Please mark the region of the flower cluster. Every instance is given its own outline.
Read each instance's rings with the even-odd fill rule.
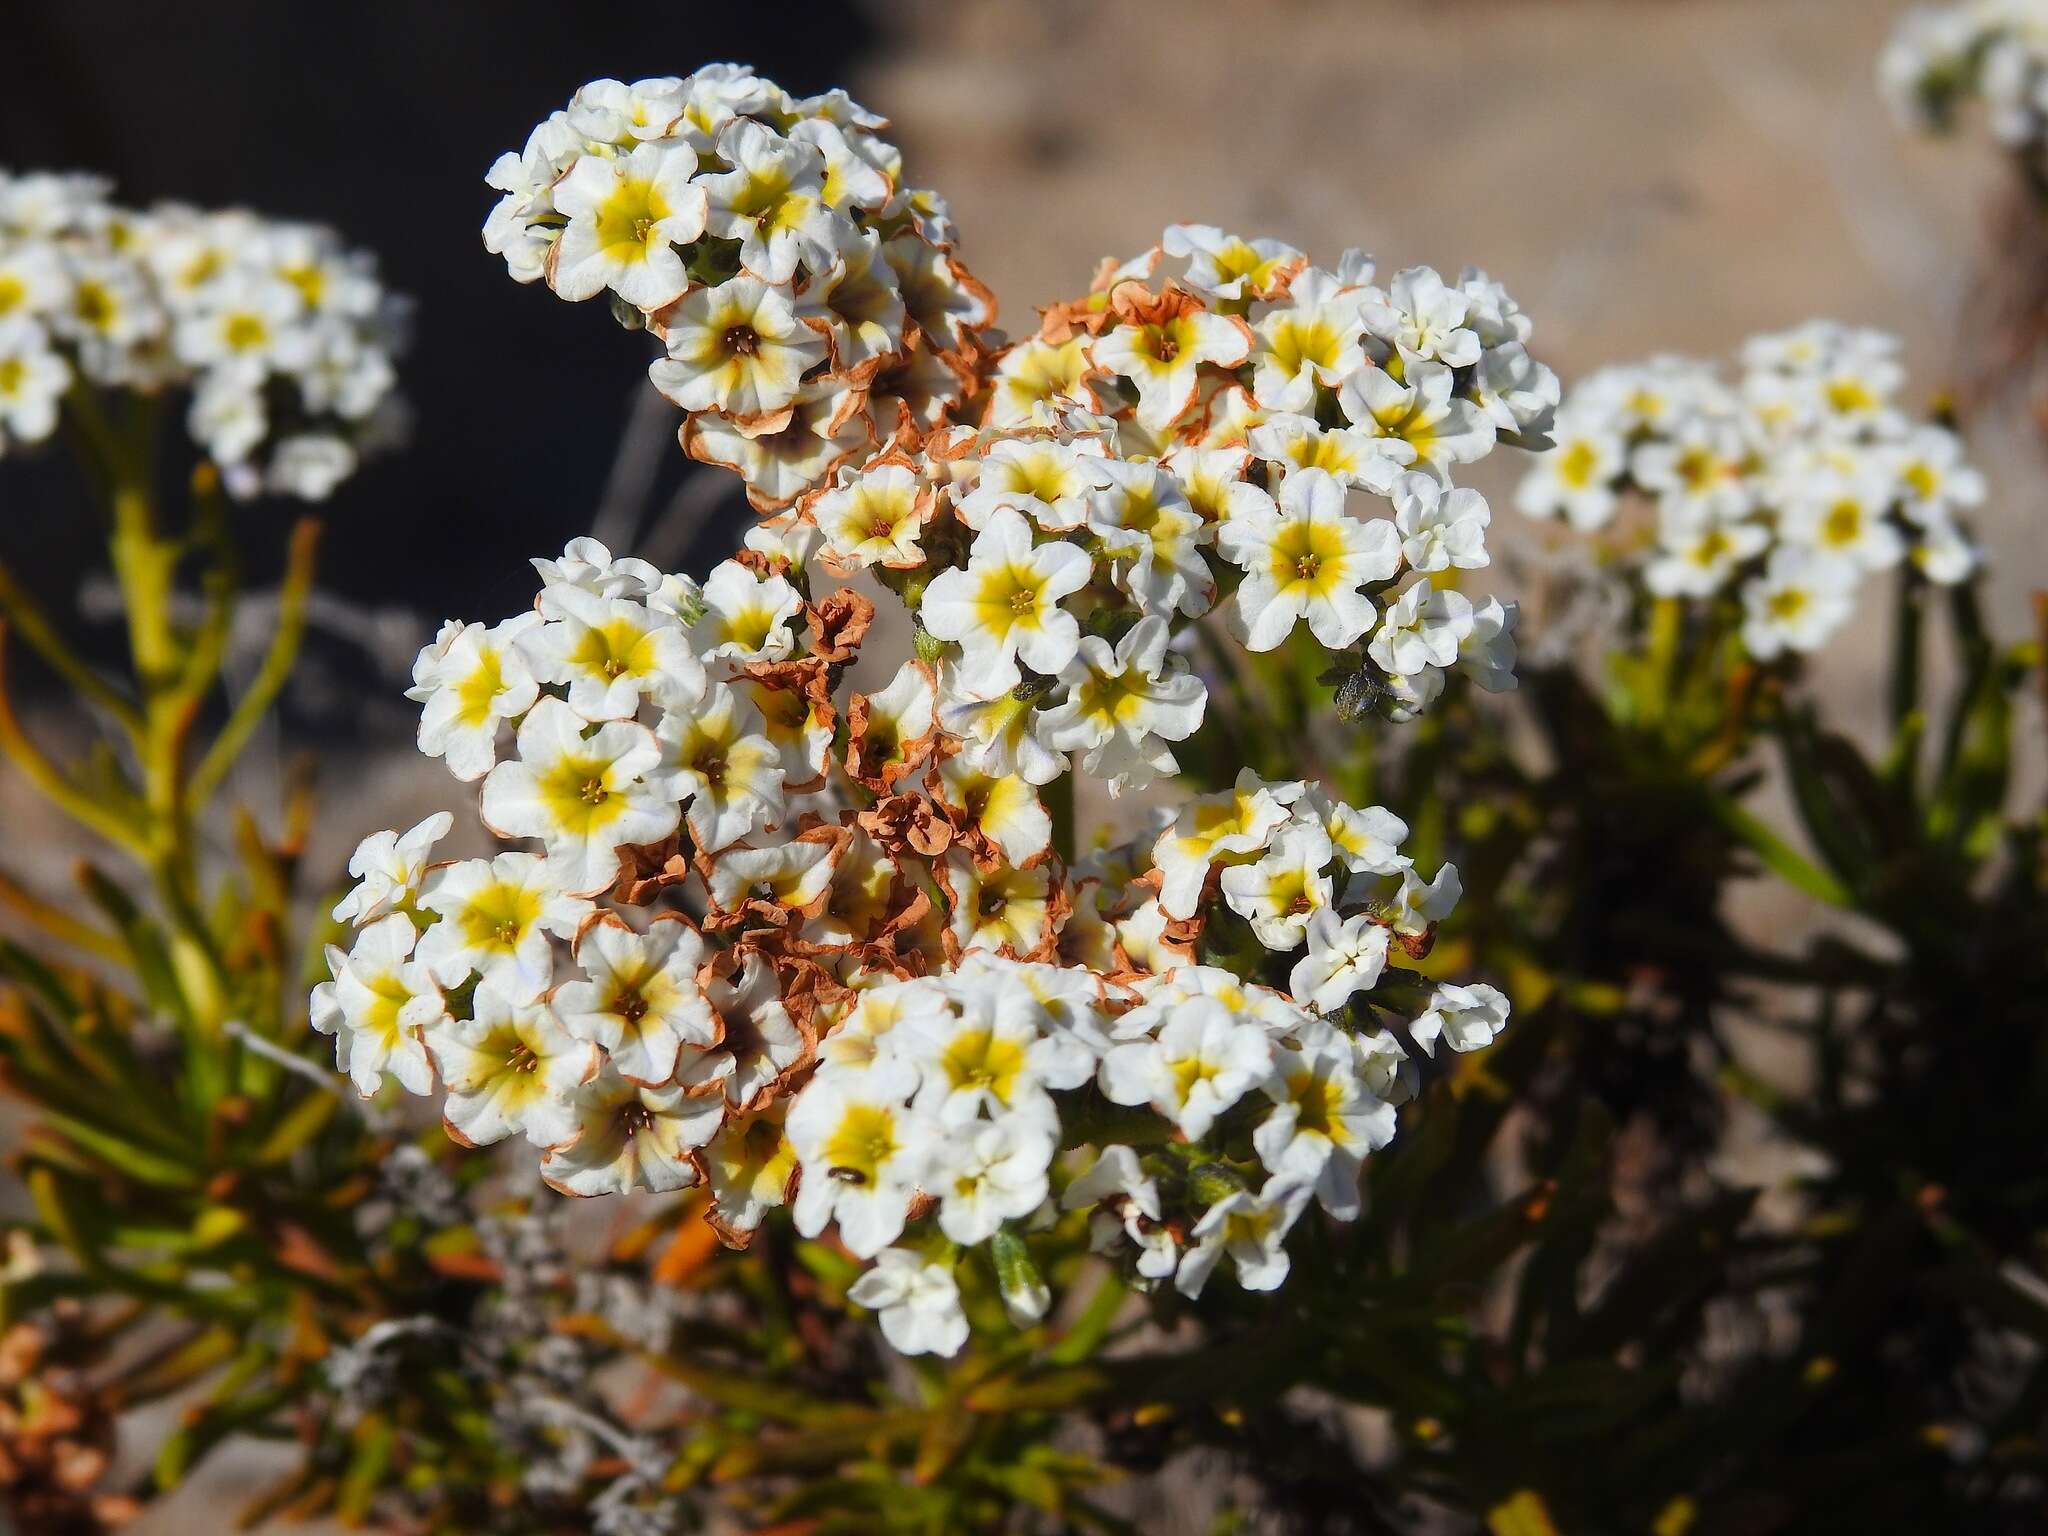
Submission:
[[[443,1089],[446,1127],[465,1144],[527,1138],[549,1184],[576,1195],[708,1185],[711,1222],[734,1243],[785,1202],[807,1235],[833,1225],[851,1253],[882,1260],[857,1290],[904,1348],[957,1346],[955,1248],[987,1248],[1016,1310],[1044,1307],[1014,1232],[1052,1206],[1060,1152],[1094,1147],[1093,1169],[1061,1198],[1095,1210],[1101,1245],[1192,1295],[1226,1253],[1249,1287],[1279,1283],[1286,1231],[1312,1197],[1340,1218],[1356,1214],[1358,1159],[1389,1136],[1407,1077],[1404,1044],[1484,1045],[1505,1022],[1507,1001],[1490,987],[1430,986],[1397,962],[1423,953],[1460,892],[1452,866],[1423,881],[1399,849],[1407,828],[1386,810],[1343,806],[1303,783],[1241,782],[1164,814],[1156,836],[1068,865],[1039,787],[1079,758],[1105,774],[1160,768],[1201,719],[1201,685],[1168,648],[1162,619],[1073,643],[1061,672],[980,700],[958,681],[966,659],[909,660],[872,692],[850,686],[872,608],[849,589],[823,590],[811,524],[761,528],[700,586],[580,540],[547,562],[535,610],[493,627],[450,623],[419,660],[422,748],[480,787],[486,826],[527,846],[486,859],[432,861],[449,815],[364,841],[336,917],[356,925],[311,1010],[360,1091]],[[989,524],[1022,543],[1005,568],[1030,592],[1031,540],[1014,512]],[[1019,728],[1050,685],[1049,723]]]
[[[188,430],[238,497],[268,492],[320,500],[353,471],[363,450],[389,431],[396,408],[393,356],[402,343],[402,304],[380,286],[370,254],[348,249],[325,227],[271,220],[243,210],[205,212],[173,203],[138,212],[109,202],[107,183],[88,175],[0,172],[0,453],[49,437],[73,383],[149,393],[189,387]]]
[[[1066,866],[1039,786],[1080,759],[1129,774],[1172,764],[1165,744],[1200,724],[1203,691],[1152,616],[1118,639],[1079,638],[1063,671],[982,699],[957,681],[966,659],[907,659],[882,687],[860,693],[848,679],[873,611],[852,589],[822,590],[813,525],[761,528],[701,586],[579,540],[542,569],[539,603],[501,626],[447,624],[416,669],[422,748],[480,786],[483,822],[524,849],[455,863],[431,860],[451,816],[366,840],[349,866],[359,880],[335,913],[357,930],[312,1005],[360,1093],[391,1077],[420,1095],[443,1087],[446,1127],[466,1144],[521,1137],[543,1149],[543,1177],[571,1195],[710,1186],[709,1218],[729,1241],[745,1241],[771,1207],[790,1201],[801,1232],[835,1225],[848,1250],[869,1258],[921,1233],[859,1284],[903,1348],[952,1348],[959,1339],[949,1246],[987,1247],[1021,1311],[1045,1304],[1005,1235],[1049,1206],[1062,1149],[1097,1147],[1101,1167],[1064,1200],[1098,1209],[1101,1244],[1192,1294],[1225,1252],[1249,1287],[1279,1284],[1283,1238],[1309,1198],[1352,1215],[1360,1157],[1391,1134],[1406,1053],[1381,1016],[1398,1012],[1412,1043],[1475,1048],[1505,1023],[1506,1000],[1490,987],[1428,987],[1396,962],[1422,953],[1459,893],[1452,865],[1423,882],[1399,847],[1408,829],[1389,812],[1334,803],[1310,786],[1255,781],[1186,804],[1146,841]]]
[[[953,254],[953,227],[937,194],[904,186],[900,151],[878,135],[888,124],[837,90],[800,100],[740,65],[711,65],[686,78],[592,81],[491,168],[488,183],[502,194],[484,229],[485,243],[522,283],[543,280],[561,297],[578,301],[609,292],[620,315],[649,329],[666,347],[649,372],[655,386],[687,414],[681,438],[691,456],[738,472],[756,509],[774,512],[826,482],[835,468],[891,442],[916,443],[967,397],[996,314],[993,299]]]
[[[1670,357],[1600,371],[1577,385],[1556,416],[1556,449],[1533,468],[1518,491],[1519,507],[1536,518],[1563,518],[1579,530],[1605,530],[1634,491],[1654,504],[1654,526],[1641,575],[1652,594],[1733,604],[1745,649],[1758,660],[1819,649],[1853,613],[1858,586],[1867,575],[1909,559],[1933,581],[1950,584],[1966,579],[1978,560],[1958,517],[1982,502],[1986,487],[1955,433],[1936,422],[1915,422],[1896,404],[1903,377],[1893,337],[1815,321],[1789,332],[1752,338],[1743,348],[1741,377],[1732,384],[1711,363]]]
[[[442,1089],[449,1132],[470,1144],[524,1136],[554,1188],[580,1195],[704,1185],[713,1227],[742,1244],[774,1206],[873,1265],[851,1291],[902,1349],[953,1351],[965,1336],[958,1265],[978,1251],[1017,1317],[1049,1304],[1023,1234],[1085,1209],[1099,1250],[1192,1296],[1224,1256],[1248,1289],[1282,1281],[1287,1233],[1312,1200],[1340,1219],[1357,1214],[1359,1160],[1390,1137],[1419,1052],[1484,1046],[1506,1022],[1507,1000],[1490,986],[1435,984],[1413,969],[1461,893],[1456,868],[1416,872],[1397,816],[1256,777],[1161,808],[1147,837],[1079,859],[1054,824],[1082,775],[1117,795],[1173,779],[1218,672],[1290,640],[1335,654],[1340,699],[1402,719],[1464,669],[1484,688],[1513,687],[1513,608],[1456,589],[1486,563],[1487,504],[1450,474],[1503,441],[1541,446],[1559,388],[1527,351],[1529,322],[1496,282],[1410,268],[1382,288],[1356,252],[1326,271],[1286,245],[1181,225],[1011,346],[986,329],[993,308],[951,260],[934,198],[899,191],[895,156],[842,95],[797,102],[743,70],[719,65],[682,80],[594,83],[493,174],[506,195],[486,234],[519,274],[578,297],[608,287],[668,342],[653,380],[689,412],[684,442],[740,473],[768,518],[700,583],[580,540],[545,561],[535,608],[494,626],[450,621],[416,664],[421,749],[480,787],[484,824],[521,847],[483,860],[432,862],[447,816],[364,842],[337,917],[357,925],[312,1008],[360,1091]],[[874,280],[868,308],[838,302],[856,272]],[[905,613],[882,626],[864,589],[892,594]],[[899,380],[940,364],[915,409]]]
[[[1916,8],[1905,13],[1879,62],[1879,84],[1901,121],[1925,131],[1948,131],[1962,105],[1974,96],[1985,103],[1994,138],[2038,172],[2044,170],[2043,151],[2048,145],[2048,5],[2041,0],[1963,0],[1949,5]]]

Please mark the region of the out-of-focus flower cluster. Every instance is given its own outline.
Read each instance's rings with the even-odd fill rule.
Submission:
[[[1962,107],[1973,97],[1984,101],[1993,137],[2039,172],[2044,170],[2043,151],[2048,144],[2048,4],[2042,0],[1965,0],[1961,3],[1916,8],[1905,12],[1879,62],[1879,84],[1902,122],[1927,132],[1949,131]]]
[[[320,500],[353,471],[362,452],[390,432],[396,408],[393,356],[402,344],[402,305],[380,285],[371,255],[348,249],[325,227],[267,219],[243,210],[207,212],[172,203],[135,211],[109,201],[109,184],[92,175],[0,172],[0,455],[50,436],[73,384],[146,393],[189,388],[188,430],[238,497],[268,492]]]
[[[1816,321],[1790,332],[1751,338],[1741,353],[1741,375],[1731,383],[1713,363],[1673,357],[1602,370],[1579,383],[1556,415],[1556,449],[1533,467],[1517,493],[1521,511],[1538,518],[1562,518],[1581,531],[1606,530],[1634,495],[1652,505],[1655,527],[1628,547],[1641,553],[1643,583],[1654,595],[1733,605],[1745,649],[1758,660],[1818,650],[1854,612],[1860,586],[1868,575],[1911,559],[1933,582],[1964,581],[1978,561],[1959,518],[1985,498],[1985,484],[1955,433],[1940,423],[1914,420],[1897,404],[1904,373],[1893,337]]]
[[[738,65],[711,65],[686,78],[593,81],[531,133],[522,152],[501,155],[487,178],[502,195],[484,228],[485,243],[522,283],[543,280],[561,297],[580,301],[609,291],[617,313],[663,340],[666,354],[649,368],[655,387],[687,413],[681,440],[694,457],[738,472],[756,509],[774,512],[828,481],[834,469],[892,442],[914,445],[971,392],[995,315],[994,299],[954,256],[952,224],[938,195],[903,185],[900,151],[878,135],[888,124],[837,90],[800,99]]]
[[[1192,1296],[1225,1256],[1249,1289],[1284,1278],[1287,1232],[1312,1200],[1340,1219],[1357,1214],[1359,1161],[1388,1138],[1415,1071],[1408,1050],[1483,1046],[1505,1025],[1508,1001],[1490,986],[1435,985],[1410,969],[1461,894],[1456,870],[1414,871],[1397,816],[1258,777],[1160,809],[1144,838],[1073,862],[1054,824],[1081,774],[1116,796],[1178,774],[1174,748],[1202,728],[1225,627],[1250,652],[1271,651],[1306,626],[1349,713],[1412,714],[1460,667],[1487,688],[1513,687],[1513,608],[1456,591],[1462,572],[1486,565],[1487,504],[1450,475],[1503,440],[1540,444],[1559,390],[1525,348],[1530,324],[1497,283],[1411,268],[1381,288],[1356,252],[1324,271],[1287,246],[1181,225],[1012,347],[984,329],[993,311],[948,255],[934,199],[902,192],[877,120],[836,94],[804,102],[724,65],[682,80],[594,83],[493,174],[507,194],[486,234],[515,270],[578,297],[608,286],[668,340],[654,382],[686,407],[691,451],[736,469],[770,517],[700,584],[578,539],[540,571],[536,607],[495,626],[449,622],[415,667],[421,749],[480,787],[484,824],[521,847],[489,859],[433,863],[448,816],[364,842],[338,916],[358,928],[312,1005],[359,1089],[441,1090],[450,1134],[477,1144],[523,1135],[555,1188],[582,1195],[705,1184],[720,1235],[742,1244],[774,1206],[873,1264],[851,1291],[901,1349],[953,1352],[966,1336],[955,1266],[978,1250],[1020,1318],[1049,1304],[1023,1234],[1085,1207],[1101,1251]],[[862,654],[876,611],[850,580],[878,583],[907,610],[897,654]],[[923,359],[940,363],[945,388],[882,416],[880,385]],[[873,334],[832,300],[857,264],[878,283]]]

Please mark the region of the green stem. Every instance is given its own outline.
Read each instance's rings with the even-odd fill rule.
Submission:
[[[321,529],[318,519],[302,517],[293,530],[288,552],[286,572],[280,587],[278,620],[269,649],[249,690],[243,695],[193,775],[191,797],[197,804],[207,802],[246,745],[249,738],[276,700],[293,669],[303,637]]]

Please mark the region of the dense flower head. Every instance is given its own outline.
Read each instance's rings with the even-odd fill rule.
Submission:
[[[1522,512],[1594,533],[1617,527],[1651,594],[1733,606],[1744,648],[1759,660],[1818,650],[1854,613],[1858,588],[1870,574],[1910,561],[1935,583],[1960,583],[1978,563],[1962,521],[1987,490],[1954,431],[1936,421],[1915,421],[1897,401],[1904,377],[1893,337],[1827,322],[1813,322],[1788,332],[1755,337],[1745,344],[1734,380],[1712,363],[1668,356],[1597,372],[1576,385],[1556,415],[1554,450],[1529,471],[1516,497]],[[1648,504],[1651,526],[1642,537],[1618,518],[1636,504]]]
[[[973,392],[995,317],[994,300],[954,254],[952,224],[938,195],[905,184],[900,151],[880,135],[888,123],[836,91],[800,99],[741,65],[718,64],[685,77],[591,81],[489,170],[488,183],[501,194],[484,227],[484,241],[520,282],[542,281],[566,300],[609,294],[617,311],[661,340],[664,352],[649,368],[652,383],[687,414],[680,436],[691,456],[738,472],[756,509],[774,513],[829,482],[834,470],[893,442],[915,444]]]
[[[1879,85],[1902,122],[1928,132],[1951,129],[1960,110],[1973,98],[1983,101],[1990,129],[1997,141],[2039,171],[2048,141],[2048,5],[2041,0],[1964,0],[1946,5],[1917,7],[1905,12],[1879,62]]]
[[[359,926],[312,1005],[359,1089],[441,1087],[449,1133],[469,1143],[524,1137],[554,1188],[579,1195],[703,1186],[716,1231],[742,1244],[773,1208],[873,1265],[851,1292],[900,1349],[951,1352],[965,1339],[957,1266],[979,1252],[1016,1319],[1050,1304],[1022,1236],[1063,1219],[1139,1280],[1197,1294],[1221,1261],[1251,1290],[1282,1282],[1288,1232],[1310,1205],[1355,1217],[1361,1161],[1390,1137],[1425,1054],[1488,1044],[1509,1012],[1499,991],[1427,980],[1420,966],[1462,891],[1454,866],[1417,871],[1397,815],[1249,773],[1207,795],[1174,784],[1231,650],[1327,650],[1350,714],[1412,715],[1462,670],[1487,689],[1513,687],[1513,607],[1458,590],[1486,562],[1487,505],[1451,474],[1502,441],[1540,447],[1559,390],[1526,351],[1530,323],[1496,282],[1410,268],[1381,288],[1356,252],[1325,270],[1284,244],[1180,225],[1012,345],[986,329],[993,310],[954,264],[936,199],[904,191],[880,121],[836,95],[799,102],[740,68],[719,65],[684,79],[594,83],[493,174],[507,196],[487,234],[520,274],[574,297],[607,287],[667,339],[653,382],[689,414],[682,435],[698,457],[733,465],[768,516],[700,582],[580,539],[543,561],[533,610],[493,625],[449,621],[415,666],[421,749],[479,788],[483,823],[515,846],[488,859],[433,861],[443,821],[367,840],[337,916]],[[1057,823],[1080,778],[1153,804],[1144,835],[1081,855]],[[922,404],[881,389],[936,361]],[[871,283],[866,326],[827,289]]]
[[[403,343],[403,304],[381,286],[371,254],[345,247],[333,230],[233,209],[208,212],[173,203],[136,211],[110,201],[108,184],[96,176],[0,170],[0,455],[51,436],[67,394],[79,390],[190,391],[187,430],[236,496],[275,493],[320,500],[355,469],[362,452],[393,433],[397,409],[393,360]]]

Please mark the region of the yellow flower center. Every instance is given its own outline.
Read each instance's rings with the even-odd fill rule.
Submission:
[[[881,1169],[895,1157],[899,1149],[894,1112],[884,1105],[850,1104],[825,1146],[825,1159],[831,1176],[842,1181],[862,1185],[874,1183],[878,1179]]]

